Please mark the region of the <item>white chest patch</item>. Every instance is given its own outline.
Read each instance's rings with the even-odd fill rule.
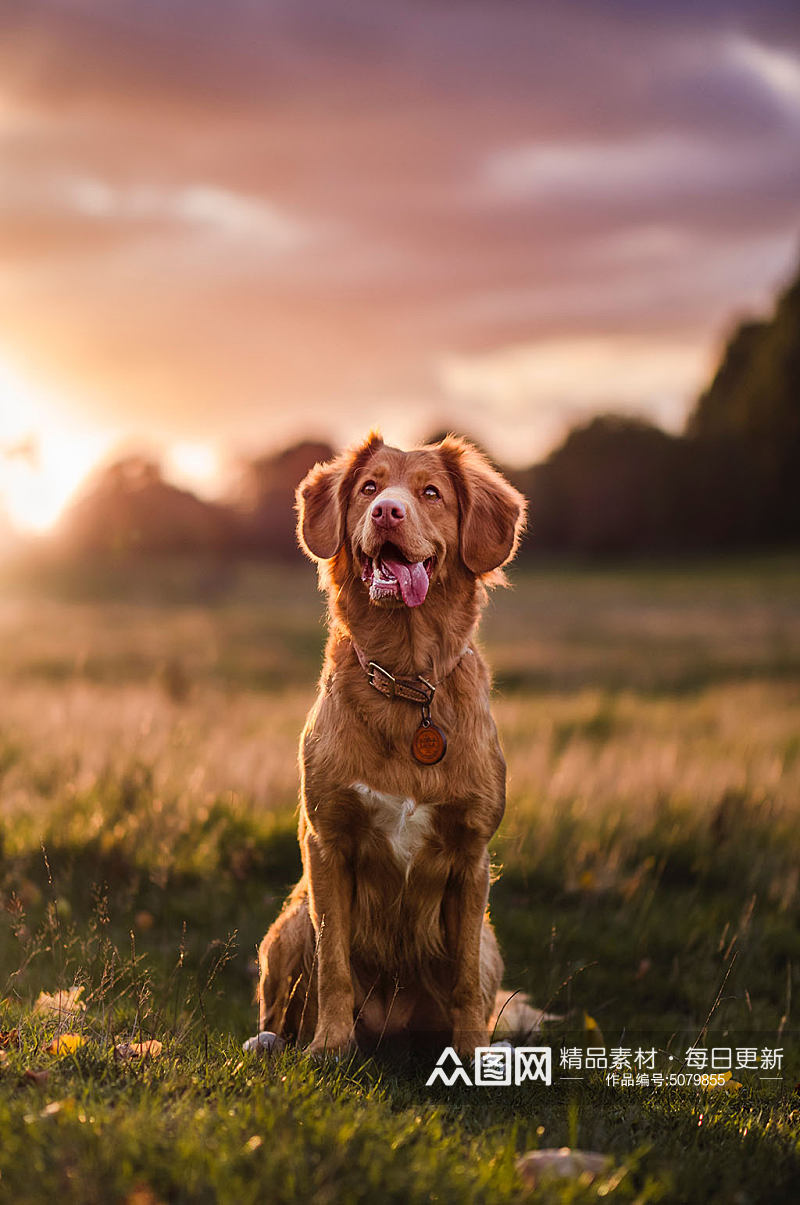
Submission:
[[[373,824],[385,837],[397,862],[404,866],[407,873],[431,829],[432,817],[432,806],[427,804],[419,805],[412,799],[377,791],[363,783],[355,782],[350,786],[369,807]]]

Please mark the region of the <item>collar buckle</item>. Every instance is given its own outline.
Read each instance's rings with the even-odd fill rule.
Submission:
[[[436,686],[420,675],[413,679],[396,677],[378,663],[371,661],[367,664],[366,671],[367,678],[371,686],[390,699],[398,698],[430,706],[436,691]]]
[[[387,670],[374,661],[369,661],[367,668],[367,675],[369,683],[375,688],[390,698],[394,698],[396,694],[397,682],[394,676]]]

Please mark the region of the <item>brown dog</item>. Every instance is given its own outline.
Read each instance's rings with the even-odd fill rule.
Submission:
[[[452,1045],[463,1054],[484,1043],[504,965],[486,912],[490,877],[488,842],[501,821],[505,800],[505,766],[489,706],[489,673],[473,642],[487,584],[500,579],[499,569],[515,552],[524,517],[525,501],[472,446],[454,437],[406,453],[388,446],[374,433],[363,445],[311,470],[298,489],[299,537],[303,549],[318,562],[321,586],[329,595],[329,635],[318,694],[301,738],[302,791],[299,828],[304,874],[260,946],[260,1024],[285,1038],[306,1044],[314,1054],[374,1048],[385,1036]]]

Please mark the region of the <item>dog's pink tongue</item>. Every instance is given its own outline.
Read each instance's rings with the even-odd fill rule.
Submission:
[[[405,561],[383,558],[383,563],[397,579],[404,603],[408,606],[418,606],[426,599],[429,583],[429,578],[422,562],[410,564]]]

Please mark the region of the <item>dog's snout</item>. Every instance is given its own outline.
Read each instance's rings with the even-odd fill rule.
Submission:
[[[371,517],[374,524],[381,528],[390,529],[398,526],[406,518],[406,509],[404,504],[397,499],[389,498],[382,498],[372,507]]]

